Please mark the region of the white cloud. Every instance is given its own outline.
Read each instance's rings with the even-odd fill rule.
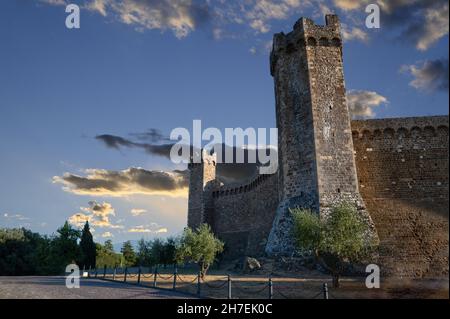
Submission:
[[[425,23],[423,27],[422,33],[418,39],[416,45],[417,49],[423,51],[427,50],[430,46],[436,42],[441,38],[448,34],[449,30],[449,3],[445,3],[439,7],[429,8],[425,10]]]
[[[341,33],[342,31],[342,36],[345,41],[358,40],[364,42],[368,42],[369,38],[368,34],[360,28],[354,27],[350,27],[346,24],[342,24]]]
[[[189,0],[97,0],[93,0],[85,7],[90,10],[98,13],[104,16],[111,15],[118,21],[133,26],[138,30],[171,30],[177,38],[183,38],[196,29],[197,25],[208,18],[208,8],[205,3],[199,5],[197,1]]]
[[[148,211],[144,209],[140,209],[134,208],[131,210],[131,214],[134,216],[140,216],[146,213]]]
[[[100,236],[103,238],[112,238],[115,236],[110,232],[105,232]]]
[[[109,228],[114,229],[123,228],[122,225],[113,224],[110,219],[111,216],[115,216],[115,211],[111,204],[105,202],[101,204],[94,201],[89,202],[89,207],[81,207],[80,210],[82,211],[69,217],[69,223],[77,227],[82,227],[87,220],[92,226],[103,228]]]
[[[86,9],[90,10],[91,11],[96,12],[102,15],[102,16],[106,16],[108,15],[107,11],[107,7],[110,3],[110,0],[93,0],[86,5]]]
[[[29,220],[31,219],[20,214],[16,214],[4,213],[3,216],[6,219],[11,220],[15,220],[22,221]]]
[[[152,225],[142,225],[136,226],[127,230],[130,233],[141,233],[158,234],[167,233],[168,231],[168,229],[164,227],[161,227],[154,223],[150,224]]]
[[[50,5],[59,6],[63,6],[67,5],[66,1],[64,0],[39,0],[40,2]]]
[[[271,28],[270,23],[271,20],[283,20],[287,18],[292,15],[295,11],[310,3],[308,1],[292,0],[283,0],[279,1],[267,0],[260,0],[252,2],[252,6],[246,12],[245,17],[249,23],[250,27],[255,30],[261,33],[265,33],[269,32]]]
[[[350,90],[347,94],[347,100],[349,111],[353,118],[372,118],[376,115],[373,109],[383,104],[387,104],[389,99],[377,93],[372,91],[356,90]]]

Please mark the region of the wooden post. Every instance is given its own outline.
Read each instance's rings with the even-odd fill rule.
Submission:
[[[273,299],[273,282],[271,276],[269,278],[269,299]]]
[[[173,282],[173,290],[176,290],[176,286],[177,274],[177,267],[175,264],[174,271],[173,277],[174,275]]]
[[[327,283],[324,283],[323,286],[323,295],[324,299],[329,299],[328,292],[328,290]]]
[[[115,279],[117,270],[117,266],[114,267],[113,278],[113,282]]]
[[[228,299],[232,299],[232,288],[231,283],[232,285],[231,277],[228,273],[228,298]]]
[[[106,278],[106,273],[107,267],[105,264],[104,267],[103,278]]]
[[[153,287],[156,288],[157,284],[157,276],[158,270],[156,266],[155,267],[154,274]]]
[[[127,279],[127,275],[128,269],[129,268],[125,267],[124,274],[124,281],[125,283]]]
[[[140,284],[141,274],[141,266],[139,266],[138,273],[137,284],[139,285]]]

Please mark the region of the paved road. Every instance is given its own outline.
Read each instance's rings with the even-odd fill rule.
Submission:
[[[65,285],[65,277],[0,277],[0,299],[29,299],[33,298],[42,299],[188,299],[193,297],[180,293],[130,285],[121,283],[91,279],[81,279],[80,289],[68,289]]]

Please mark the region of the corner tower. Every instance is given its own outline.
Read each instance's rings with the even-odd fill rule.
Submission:
[[[190,173],[189,188],[188,211],[188,227],[195,229],[203,223],[208,223],[211,215],[210,210],[211,209],[212,191],[214,190],[216,178],[216,154],[210,155],[204,150],[202,153],[202,163],[189,163],[188,168]]]
[[[342,46],[339,21],[337,15],[326,15],[326,26],[315,25],[311,19],[302,18],[296,23],[293,31],[286,35],[282,33],[275,34],[271,56],[271,73],[274,78],[275,88],[277,126],[279,131],[279,196],[280,202],[265,251],[270,254],[291,254],[294,250],[291,232],[292,223],[289,208],[298,207],[309,208],[326,217],[332,206],[344,200],[354,202],[363,216],[373,228],[372,223],[359,193],[354,155],[349,113],[346,101],[346,95],[343,71]]]

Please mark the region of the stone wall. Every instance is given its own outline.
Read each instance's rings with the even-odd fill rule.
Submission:
[[[381,258],[380,263],[384,272],[401,276],[426,277],[435,277],[448,274],[448,201],[449,184],[448,177],[448,116],[406,118],[353,121],[352,126],[355,154],[360,190],[372,218],[376,226],[380,240]]]
[[[230,259],[240,257],[247,255],[256,256],[262,255],[269,235],[278,202],[278,181],[277,174],[271,175],[260,175],[250,183],[238,187],[228,188],[224,186],[212,193],[214,208],[213,218],[209,219],[214,231],[226,244],[225,256]]]
[[[291,255],[295,250],[295,245],[291,234],[293,221],[288,208],[297,207],[308,208],[326,217],[330,212],[332,207],[343,201],[350,201],[356,205],[358,212],[369,226],[371,231],[368,236],[376,237],[376,232],[358,190],[349,113],[346,101],[343,67],[342,44],[339,19],[336,15],[325,15],[326,25],[317,25],[310,19],[302,18],[294,26],[293,31],[287,34],[280,33],[274,36],[273,49],[271,55],[271,73],[274,78],[276,103],[277,126],[279,131],[278,147],[279,155],[280,201],[265,251],[270,255]]]
[[[275,35],[271,59],[271,73],[275,81],[276,120],[279,131],[279,170],[277,174],[260,176],[248,184],[236,186],[219,185],[215,177],[215,160],[210,158],[201,164],[191,164],[188,225],[194,228],[204,222],[209,223],[217,235],[226,242],[227,258],[292,252],[291,219],[288,208],[298,206],[311,208],[326,215],[331,205],[344,199],[356,202],[360,213],[378,234],[380,241],[380,264],[384,273],[402,276],[433,277],[448,274],[448,190],[448,116],[350,121],[345,99],[345,88],[342,66],[342,43],[339,32],[340,28],[337,16],[327,15],[325,26],[315,25],[311,19],[300,19],[289,34],[280,33]]]

